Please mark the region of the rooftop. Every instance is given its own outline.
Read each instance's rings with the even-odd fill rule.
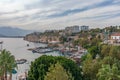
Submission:
[[[120,36],[120,32],[118,33],[114,33],[110,36]]]

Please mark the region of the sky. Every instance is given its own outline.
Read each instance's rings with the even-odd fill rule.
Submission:
[[[86,25],[92,27],[90,28],[94,28],[99,27],[100,28],[112,25],[120,25],[120,0],[0,0],[0,26],[9,26],[14,27],[31,30],[41,30],[58,29],[62,29],[66,27],[66,26],[79,25]]]

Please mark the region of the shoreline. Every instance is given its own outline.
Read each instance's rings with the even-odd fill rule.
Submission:
[[[24,38],[24,36],[3,36],[5,37],[0,37],[1,38]]]

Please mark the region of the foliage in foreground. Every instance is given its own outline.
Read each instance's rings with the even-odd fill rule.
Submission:
[[[49,56],[43,55],[45,56],[42,56],[37,59],[33,62],[32,63],[30,69],[30,71],[28,73],[28,79],[31,80],[44,80],[44,79],[46,75],[49,70],[49,68],[52,64],[55,65],[58,61],[62,66],[67,72],[71,73],[71,75],[74,79],[75,80],[82,80],[81,70],[79,66],[77,65],[76,64],[76,63],[71,60],[64,57],[59,57]]]
[[[9,72],[10,76],[10,80],[12,80],[12,70],[17,67],[15,60],[15,57],[12,55],[11,54],[8,50],[7,52],[5,49],[1,51],[0,56],[0,77],[1,79],[0,80],[7,80],[7,75]],[[4,76],[5,76],[5,77],[4,78]]]
[[[66,71],[59,63],[54,64],[56,65],[51,65],[49,69],[49,73],[48,71],[46,77],[45,75],[45,80],[74,80],[71,75],[71,73],[67,72]]]
[[[99,80],[120,80],[120,70],[119,70],[117,65],[115,64],[111,65],[113,66],[107,65],[102,65],[102,67],[103,68],[99,69],[98,75],[97,73],[98,79]]]
[[[85,80],[120,80],[120,46],[114,46],[106,45],[102,45],[100,49],[100,51],[98,55],[99,55],[98,57],[94,55],[98,54],[97,53],[96,49],[93,47],[92,46],[90,50],[89,48],[89,54],[86,55],[82,57],[82,68],[84,79]],[[96,57],[93,57],[94,56]]]

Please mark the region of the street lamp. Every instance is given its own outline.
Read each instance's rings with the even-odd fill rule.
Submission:
[[[1,48],[0,51],[2,51],[2,49],[3,45],[2,47],[3,41],[1,41],[0,44],[1,44]]]

